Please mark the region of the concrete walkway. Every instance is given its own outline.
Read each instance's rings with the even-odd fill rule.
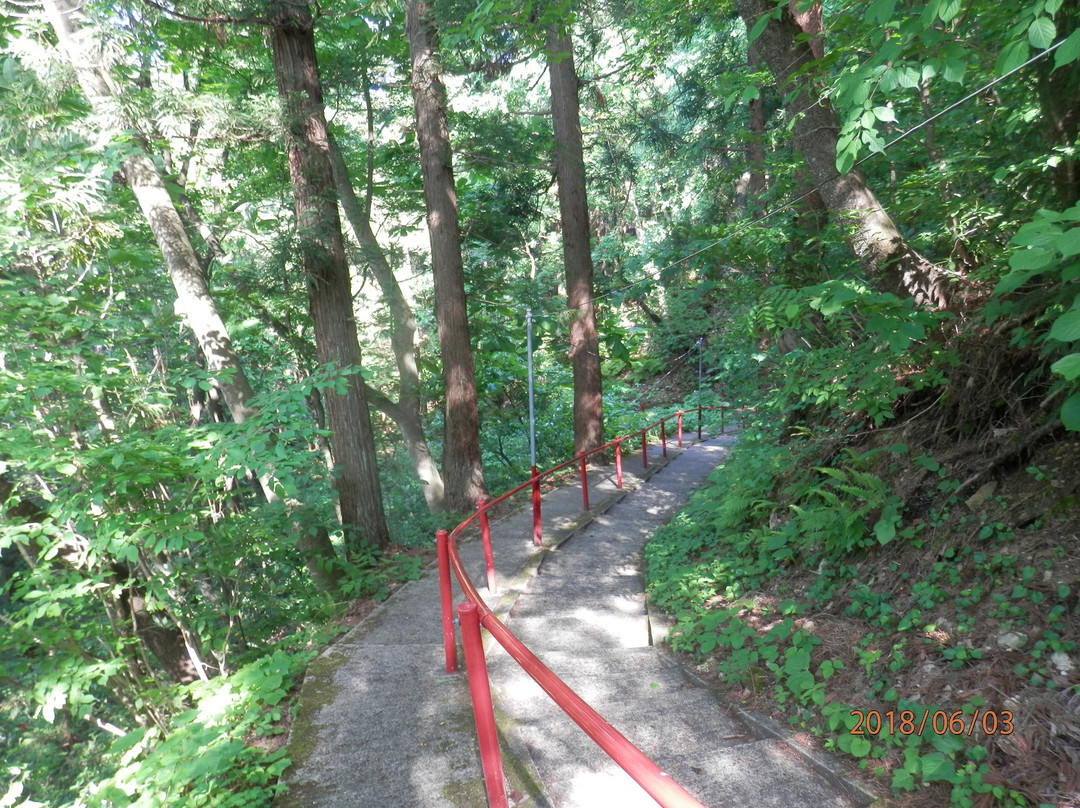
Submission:
[[[665,630],[660,616],[647,611],[639,567],[640,551],[657,527],[674,516],[692,491],[722,459],[734,438],[722,436],[679,450],[669,443],[669,461],[663,465],[659,446],[649,448],[650,468],[643,472],[639,454],[624,458],[624,491],[616,489],[613,468],[589,470],[590,513],[583,513],[580,485],[567,485],[544,496],[544,549],[532,547],[530,508],[491,525],[499,589],[487,594],[480,542],[462,543],[461,556],[489,606],[550,668],[687,790],[710,808],[747,805],[792,808],[858,808],[872,799],[831,772],[830,762],[786,740],[780,727],[739,711],[724,710],[712,693],[685,675],[657,643]],[[309,667],[289,741],[288,792],[277,800],[274,808],[383,808],[387,807],[482,808],[487,804],[465,674],[446,674],[436,571],[430,568],[424,578],[407,584]],[[489,643],[488,660],[511,805],[561,808],[657,806],[655,802],[596,747],[495,643]]]

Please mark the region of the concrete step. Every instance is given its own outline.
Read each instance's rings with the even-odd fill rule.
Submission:
[[[684,788],[702,803],[713,808],[792,808],[854,808],[858,804],[822,777],[806,769],[801,760],[787,745],[776,741],[757,741],[706,753],[666,758],[660,754],[653,759]],[[559,760],[575,753],[572,749],[551,750],[549,755],[537,749],[536,765],[545,783],[546,794],[553,808],[591,808],[595,806],[617,806],[621,808],[656,808],[657,803],[611,761],[591,760],[592,765],[567,771],[559,766]]]
[[[596,611],[582,607],[574,610],[569,616],[516,618],[510,621],[507,626],[535,653],[539,655],[548,650],[561,650],[570,651],[580,648],[611,649],[641,648],[650,646],[650,638],[647,621],[643,613],[634,616],[610,612]]]

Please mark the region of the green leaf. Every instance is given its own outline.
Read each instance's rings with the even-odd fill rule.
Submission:
[[[889,543],[895,539],[896,535],[896,528],[894,520],[882,518],[878,520],[874,527],[874,532],[880,545],[884,545]]]
[[[857,736],[853,736],[850,746],[849,752],[853,757],[860,758],[866,757],[870,752],[872,748],[871,742],[866,738]]]
[[[1061,44],[1055,52],[1055,69],[1071,63],[1077,60],[1080,55],[1080,29],[1077,29]]]
[[[1056,257],[1055,251],[1042,247],[1033,247],[1015,251],[1010,258],[1009,263],[1011,268],[1015,270],[1038,270],[1049,266]]]
[[[1061,375],[1070,381],[1074,380],[1080,376],[1080,353],[1072,353],[1055,362],[1051,367],[1052,371]]]
[[[1048,17],[1038,17],[1031,24],[1028,30],[1028,39],[1031,45],[1038,49],[1046,49],[1052,44],[1056,35],[1056,27],[1053,21]]]
[[[912,89],[918,87],[920,80],[920,74],[918,70],[912,67],[905,67],[897,69],[897,78],[900,86],[908,89]]]
[[[1074,255],[1080,254],[1080,229],[1075,227],[1061,234],[1055,241],[1055,245],[1064,257],[1070,257]]]
[[[939,752],[934,752],[921,756],[921,763],[923,782],[944,781],[953,781],[956,776],[955,766],[945,755]]]
[[[946,61],[943,75],[946,80],[953,83],[962,83],[966,70],[966,65],[963,61],[956,59],[950,59]]]
[[[866,12],[865,17],[871,23],[881,26],[886,25],[890,20],[893,14],[897,0],[875,0]]]
[[[759,37],[773,16],[772,14],[762,14],[757,20],[747,36],[747,43],[752,43]]]
[[[67,476],[72,476],[77,472],[77,468],[74,464],[67,462],[57,464],[56,469],[57,473]]]
[[[897,119],[895,113],[892,108],[883,106],[873,108],[872,113],[880,122],[896,122]]]
[[[915,783],[913,775],[906,769],[898,768],[894,770],[891,786],[894,791],[910,791],[915,789]]]
[[[1070,309],[1058,317],[1051,328],[1049,336],[1062,342],[1069,342],[1080,339],[1080,295],[1074,301]]]
[[[1010,43],[1003,48],[995,64],[995,72],[999,75],[1007,74],[1028,60],[1029,48],[1027,41],[1021,40],[1017,40]]]
[[[854,164],[857,147],[853,143],[853,147],[842,151],[838,151],[836,161],[836,166],[837,172],[841,175],[846,175],[852,168]]]
[[[953,20],[959,13],[962,6],[962,0],[946,0],[938,9],[938,16],[942,22],[947,24]]]
[[[1062,406],[1060,412],[1060,416],[1062,423],[1067,430],[1080,432],[1080,393],[1074,393]]]

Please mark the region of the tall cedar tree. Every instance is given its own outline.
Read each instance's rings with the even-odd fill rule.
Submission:
[[[406,27],[412,62],[412,90],[414,101],[434,279],[435,308],[446,400],[443,460],[443,470],[448,507],[456,511],[470,510],[485,494],[479,439],[479,419],[474,366],[470,344],[457,201],[452,164],[452,155],[446,111],[447,99],[438,56],[437,34],[429,18],[430,4],[416,0],[406,2]]]
[[[430,512],[439,513],[446,510],[446,499],[442,476],[432,457],[424,432],[421,417],[421,385],[415,347],[416,320],[412,308],[404,295],[387,258],[371,227],[371,202],[372,177],[369,141],[369,165],[365,203],[358,200],[346,165],[336,141],[331,134],[330,153],[335,183],[343,211],[360,248],[362,258],[376,280],[392,321],[390,340],[398,372],[398,401],[394,402],[377,390],[369,387],[366,391],[368,400],[381,412],[392,419],[399,427]],[[370,140],[372,123],[372,108],[368,98],[367,109]]]
[[[568,308],[570,313],[570,350],[573,372],[574,400],[574,448],[579,454],[604,444],[601,365],[593,295],[593,274],[579,104],[579,82],[575,68],[572,43],[568,31],[559,23],[551,23],[547,30],[547,52],[555,151],[554,155],[559,197]],[[604,457],[594,456],[594,462],[604,462]]]
[[[786,99],[786,112],[792,123],[794,146],[801,154],[813,181],[832,216],[850,226],[849,243],[860,265],[886,289],[926,307],[943,309],[947,304],[947,292],[943,276],[933,264],[909,245],[882,206],[861,172],[856,168],[841,176],[836,168],[837,148],[840,127],[837,114],[829,99],[814,84],[812,37],[806,36],[789,5],[777,6],[773,0],[735,0],[735,6],[749,32],[760,18],[767,16],[768,21],[754,45]]]
[[[293,193],[301,261],[307,283],[309,307],[314,327],[318,363],[342,368],[360,368],[361,358],[352,300],[351,284],[335,194],[321,84],[318,74],[311,13],[305,3],[279,3],[271,9],[270,39],[275,74],[284,109],[284,129]],[[327,392],[326,409],[335,464],[335,479],[349,555],[364,545],[384,548],[390,541],[382,500],[373,432],[362,378],[357,374],[348,377],[345,393]]]

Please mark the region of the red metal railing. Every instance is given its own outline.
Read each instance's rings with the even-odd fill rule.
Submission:
[[[477,519],[480,523],[489,592],[495,590],[496,584],[488,516],[488,510],[527,488],[531,489],[533,512],[533,541],[538,547],[542,542],[540,480],[572,465],[578,464],[585,510],[589,510],[587,456],[615,448],[616,487],[622,488],[622,443],[638,438],[636,433],[618,438],[593,450],[579,454],[543,472],[532,466],[530,479],[489,502],[481,501],[476,511],[450,532],[437,531],[437,544],[447,673],[456,671],[456,651],[452,607],[451,568],[466,599],[457,608],[489,804],[490,808],[507,808],[502,766],[480,629],[485,629],[587,735],[664,808],[705,808],[605,720],[538,659],[487,607],[466,571],[457,551],[457,537]],[[659,425],[663,456],[667,454],[666,420],[677,418],[677,445],[682,446],[684,414],[695,410],[680,410],[640,430],[643,468],[647,468],[648,433]],[[724,432],[724,411],[729,407],[700,407],[696,408],[698,418],[697,433],[701,438],[702,412],[720,409],[720,433]]]

